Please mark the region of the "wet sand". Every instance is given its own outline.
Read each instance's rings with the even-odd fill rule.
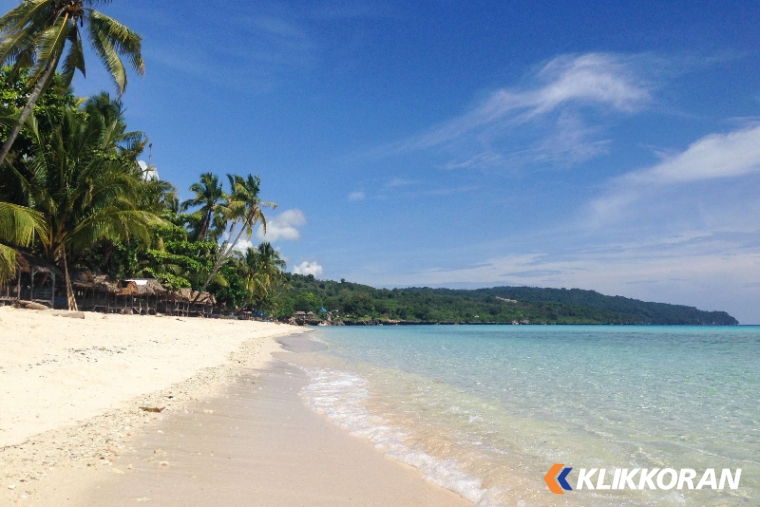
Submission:
[[[308,380],[301,369],[276,359],[263,369],[250,370],[218,395],[186,406],[186,411],[178,411],[155,423],[132,441],[132,449],[112,460],[107,473],[100,469],[58,471],[49,477],[50,486],[37,491],[34,505],[77,506],[132,506],[137,504],[168,506],[371,506],[448,507],[473,505],[456,494],[426,482],[418,470],[381,455],[366,439],[352,436],[306,406],[297,394]],[[292,352],[275,353],[276,357],[285,358],[299,350],[309,350],[313,347],[305,339],[289,339],[284,346]]]

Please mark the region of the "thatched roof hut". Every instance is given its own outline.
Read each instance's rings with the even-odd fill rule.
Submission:
[[[197,304],[208,305],[213,306],[216,302],[215,297],[211,294],[207,292],[201,292],[200,294],[197,292],[193,292],[193,299]],[[197,295],[197,300],[195,299]]]
[[[194,291],[190,288],[183,288],[176,291],[173,291],[167,294],[167,299],[169,300],[206,305],[213,305],[217,303],[213,295],[207,292],[202,292]]]
[[[77,269],[73,270],[70,270],[70,280],[73,287],[79,289],[91,289],[95,288],[94,277],[90,271],[85,269]]]
[[[184,302],[189,302],[193,293],[192,289],[188,288],[183,288],[178,290],[172,291],[167,294],[167,298],[168,300]]]
[[[115,293],[117,289],[117,284],[111,281],[107,275],[96,275],[93,282],[96,290],[103,292]]]
[[[17,251],[16,259],[18,271],[22,273],[30,273],[33,271],[36,273],[45,273],[57,277],[64,277],[63,272],[57,267],[34,255],[21,251]]]
[[[156,279],[130,279],[120,281],[116,290],[116,296],[131,296],[135,297],[156,296],[163,296],[167,291]]]

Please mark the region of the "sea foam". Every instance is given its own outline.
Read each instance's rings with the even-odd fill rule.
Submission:
[[[413,466],[422,472],[426,480],[455,492],[475,503],[476,507],[496,507],[500,505],[489,500],[493,492],[483,488],[481,481],[466,474],[459,468],[454,460],[439,459],[421,450],[414,449],[407,445],[408,435],[403,431],[387,424],[382,417],[371,413],[366,409],[365,404],[370,395],[367,386],[367,381],[354,373],[347,371],[302,367],[310,377],[310,383],[301,390],[300,394],[308,406],[327,417],[354,435],[362,436],[370,440],[378,450],[395,459]]]

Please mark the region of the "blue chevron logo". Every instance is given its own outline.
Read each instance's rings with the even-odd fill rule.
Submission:
[[[555,494],[564,494],[564,491],[572,491],[572,488],[567,481],[568,474],[572,471],[572,467],[564,467],[564,464],[554,464],[549,470],[544,479],[549,489]]]

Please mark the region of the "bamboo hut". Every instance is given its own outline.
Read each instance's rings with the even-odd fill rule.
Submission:
[[[208,317],[213,313],[213,309],[216,302],[214,296],[207,292],[200,292],[194,291],[190,288],[183,288],[178,290],[166,293],[163,299],[163,312],[169,315],[187,316],[199,316]]]
[[[207,317],[212,315],[216,301],[213,295],[207,292],[202,292],[199,294],[195,291],[190,310],[192,315]]]
[[[186,316],[189,309],[189,296],[186,296],[184,291],[191,292],[191,289],[182,289],[178,290],[167,292],[162,301],[162,305],[160,307],[163,311],[163,313],[169,315]]]
[[[117,286],[114,295],[114,311],[131,314],[136,313],[142,315],[154,314],[158,312],[159,301],[163,299],[168,291],[155,279],[130,279],[120,281]]]
[[[117,285],[111,282],[106,275],[94,275],[88,270],[75,270],[70,273],[70,279],[78,307],[82,310],[91,311],[100,311],[108,313],[115,302],[115,294],[117,289]]]
[[[56,281],[64,280],[64,274],[56,267],[33,255],[23,252],[17,252],[17,278],[0,287],[0,303],[4,303],[20,301],[29,301],[46,305],[53,309],[56,305]]]

